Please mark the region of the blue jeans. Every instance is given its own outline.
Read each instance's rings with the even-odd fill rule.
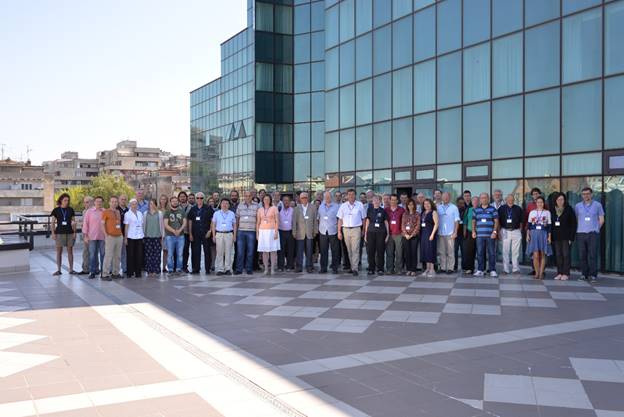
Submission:
[[[105,245],[105,240],[89,240],[89,272],[93,274],[98,274],[103,270],[99,267],[103,265]],[[99,259],[97,258],[99,254]]]
[[[480,271],[485,271],[485,257],[487,251],[488,271],[496,271],[496,240],[489,237],[477,237],[476,242],[477,249],[478,269]]]
[[[183,263],[184,236],[183,234],[179,236],[165,236],[165,244],[167,248],[168,253],[167,266],[169,272],[174,272],[174,253],[176,258],[175,264],[179,266],[181,271]]]
[[[249,273],[253,272],[253,264],[254,250],[256,238],[256,234],[255,231],[239,231],[237,232],[236,249],[237,254],[236,265],[236,272],[241,273],[245,269]]]

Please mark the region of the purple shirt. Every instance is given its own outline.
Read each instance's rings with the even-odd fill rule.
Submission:
[[[599,202],[592,200],[591,204],[586,204],[582,201],[576,204],[575,211],[577,218],[577,233],[600,233],[600,227],[599,216],[604,216],[603,206]]]
[[[286,231],[291,231],[292,229],[292,218],[293,212],[294,210],[290,207],[286,208],[283,208],[279,213],[279,230]]]

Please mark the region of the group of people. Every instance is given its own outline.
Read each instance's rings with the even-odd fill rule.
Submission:
[[[506,274],[518,274],[522,241],[526,239],[526,251],[533,261],[533,274],[536,279],[543,279],[548,256],[554,255],[557,268],[556,280],[569,280],[572,241],[577,240],[582,278],[595,282],[597,276],[599,235],[605,218],[602,205],[593,199],[591,188],[582,189],[582,201],[571,208],[562,192],[553,196],[554,206],[549,209],[540,190],[535,187],[531,192],[532,199],[523,211],[511,193],[504,201],[501,190],[473,196],[468,189],[452,203],[450,193],[435,190],[431,199],[420,193],[408,197],[407,193],[378,195],[370,190],[357,196],[355,190],[316,192],[313,197],[306,191],[292,196],[253,190],[243,192],[241,202],[237,191],[230,191],[229,198],[214,194],[181,192],[171,197],[163,195],[158,200],[145,198],[142,190],[137,190],[135,199],[123,195],[110,197],[106,209],[102,197],[85,197],[82,225],[83,251],[82,274],[109,280],[124,277],[157,276],[160,272],[200,274],[202,263],[206,274],[229,275],[251,274],[262,267],[266,275],[279,271],[312,272],[318,259],[320,273],[338,273],[341,262],[343,271],[357,276],[361,267],[362,250],[366,248],[369,275],[396,274],[431,277],[439,273],[454,273],[460,267],[464,274],[496,277],[497,252],[502,252],[503,269]],[[76,238],[77,222],[68,194],[61,194],[52,213],[52,236],[57,246],[57,270],[53,275],[60,275],[63,247],[67,248],[70,273],[74,273],[72,249]]]

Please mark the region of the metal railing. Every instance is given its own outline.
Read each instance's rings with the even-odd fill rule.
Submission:
[[[14,219],[9,221],[0,221],[0,236],[15,236],[20,240],[28,241],[30,250],[34,250],[34,244],[35,236],[44,236],[50,238],[52,231],[52,223],[50,214],[21,214],[14,215]],[[82,213],[76,213],[76,220],[79,226],[76,231],[80,233],[82,222]]]

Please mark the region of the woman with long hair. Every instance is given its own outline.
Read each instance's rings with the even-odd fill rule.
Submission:
[[[272,199],[270,194],[265,194],[262,199],[262,207],[258,209],[256,229],[256,234],[258,241],[258,252],[262,253],[262,262],[264,266],[264,275],[269,275],[269,259],[270,261],[270,273],[274,275],[277,264],[277,253],[280,249],[278,211],[277,207],[272,205]]]
[[[66,193],[62,193],[57,200],[57,207],[54,208],[51,214],[52,219],[51,230],[51,234],[52,238],[55,242],[56,250],[56,258],[57,270],[53,275],[57,276],[62,274],[61,270],[63,247],[67,247],[67,254],[70,274],[74,274],[73,265],[73,248],[76,237],[76,226],[74,210],[70,206],[70,196]]]
[[[568,203],[564,193],[558,193],[555,197],[555,202],[554,206],[551,210],[551,218],[553,221],[551,237],[557,269],[557,273],[554,280],[569,280],[571,261],[571,245],[575,238],[577,226],[577,219],[574,210]]]
[[[164,212],[169,208],[169,198],[164,194],[162,194],[159,199],[158,210],[164,219]],[[162,244],[162,272],[167,273],[167,269],[168,251],[166,245]]]
[[[535,200],[536,208],[530,211],[528,218],[528,229],[526,239],[528,244],[526,249],[527,255],[532,256],[533,260],[533,265],[536,272],[535,278],[540,280],[544,278],[544,271],[546,264],[547,256],[552,255],[551,244],[551,213],[545,207],[545,201],[543,197],[539,196]]]
[[[403,246],[407,267],[407,275],[416,276],[416,272],[418,267],[418,253],[420,225],[420,216],[416,208],[416,204],[413,199],[409,198],[406,203],[406,210],[402,217],[402,232],[404,240]]]
[[[421,229],[420,234],[421,244],[421,261],[427,265],[421,277],[431,277],[435,276],[434,265],[436,261],[437,252],[436,243],[436,236],[439,225],[438,226],[439,220],[435,203],[430,198],[426,198],[423,204],[423,212],[421,216]]]
[[[158,210],[157,201],[151,198],[148,211],[145,215],[143,224],[144,234],[144,245],[145,267],[148,276],[154,276],[160,273],[161,268],[161,258],[164,236],[164,228],[163,213]]]

